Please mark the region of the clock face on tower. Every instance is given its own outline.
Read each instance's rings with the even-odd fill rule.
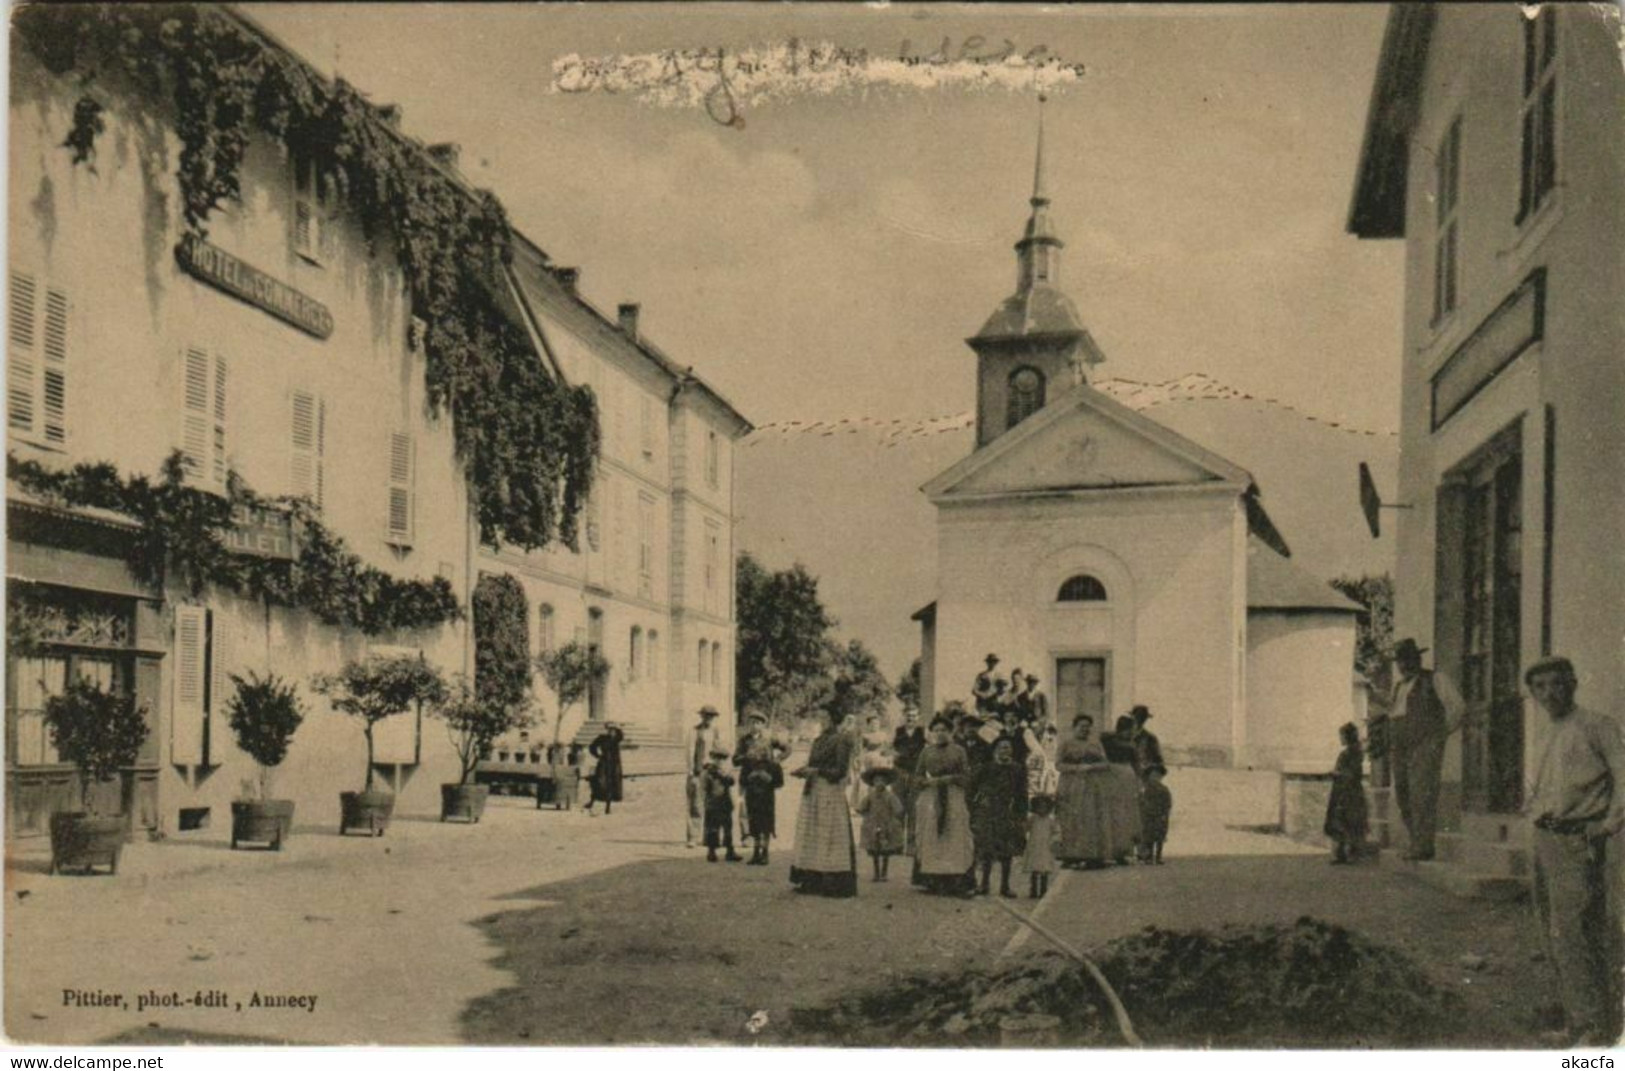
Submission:
[[[1024,393],[1034,392],[1038,389],[1041,379],[1035,370],[1028,368],[1023,368],[1017,372],[1013,379],[1013,384],[1017,391]]]

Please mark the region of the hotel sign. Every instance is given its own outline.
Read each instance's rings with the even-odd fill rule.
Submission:
[[[223,542],[227,550],[233,553],[280,560],[295,560],[299,551],[292,514],[282,511],[236,504],[232,511],[232,523],[223,536]]]
[[[1541,340],[1544,334],[1546,277],[1544,269],[1537,269],[1520,284],[1447,359],[1432,379],[1432,429],[1437,430],[1528,348]]]
[[[212,286],[259,308],[303,331],[320,339],[329,338],[334,326],[333,316],[326,306],[251,266],[202,239],[188,235],[176,248],[177,260],[183,269]]]

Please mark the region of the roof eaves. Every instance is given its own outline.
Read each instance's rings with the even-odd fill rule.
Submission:
[[[1397,3],[1391,8],[1383,38],[1367,116],[1346,229],[1360,238],[1391,238],[1404,236],[1408,140],[1417,117],[1421,80],[1436,15],[1431,4]]]

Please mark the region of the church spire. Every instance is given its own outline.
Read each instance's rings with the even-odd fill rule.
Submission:
[[[1035,158],[1033,193],[1030,201],[1031,213],[1021,241],[1016,246],[1018,253],[1018,292],[1029,291],[1034,285],[1054,285],[1057,281],[1060,249],[1064,246],[1054,232],[1048,216],[1049,198],[1045,185],[1044,156],[1044,105],[1047,98],[1040,94],[1039,103],[1037,143]]]

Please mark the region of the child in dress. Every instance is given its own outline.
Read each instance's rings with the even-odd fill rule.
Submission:
[[[1168,830],[1171,811],[1171,792],[1162,782],[1168,771],[1160,764],[1152,764],[1145,772],[1145,780],[1142,787],[1140,803],[1143,853],[1142,861],[1160,866],[1163,862],[1162,853]]]
[[[760,740],[752,744],[739,764],[741,792],[744,798],[747,832],[753,842],[753,853],[746,865],[768,865],[768,842],[776,833],[776,817],[775,794],[785,784],[781,760],[789,751],[783,744],[776,742],[770,745]]]
[[[859,803],[858,812],[862,815],[861,842],[873,861],[875,882],[885,882],[888,878],[889,857],[902,850],[904,838],[904,806],[901,799],[892,788],[896,772],[890,767],[880,766],[865,771],[862,778],[871,788]]]
[[[1050,878],[1057,867],[1053,850],[1055,795],[1035,795],[1030,802],[1030,813],[1024,864],[1029,876],[1030,898],[1037,899],[1047,894]]]
[[[1364,758],[1360,742],[1358,726],[1351,722],[1342,726],[1339,731],[1343,748],[1336,762],[1323,832],[1334,842],[1333,865],[1342,865],[1356,862],[1362,854],[1368,831],[1368,813],[1363,784]]]
[[[735,862],[743,859],[734,849],[732,826],[734,805],[732,793],[733,777],[722,770],[721,764],[729,758],[729,752],[721,749],[712,749],[709,760],[702,769],[700,786],[704,811],[704,843],[708,850],[707,861],[716,863],[718,847],[726,847],[726,861]]]
[[[1008,738],[999,738],[993,747],[991,760],[973,771],[971,818],[975,857],[980,866],[979,895],[989,895],[992,865],[996,861],[1000,868],[1001,882],[999,895],[1008,898],[1016,896],[1009,883],[1013,858],[1024,852],[1026,835],[1025,795],[1027,770],[1015,762],[1013,742]]]

